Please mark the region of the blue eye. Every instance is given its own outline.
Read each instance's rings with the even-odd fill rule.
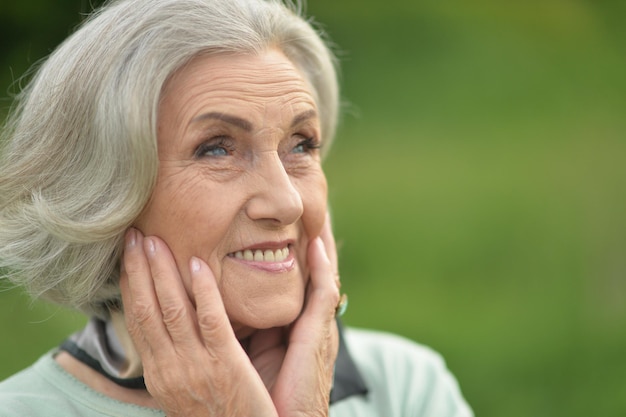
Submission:
[[[207,149],[206,148],[203,152],[204,155],[217,156],[224,156],[228,154],[227,150],[223,147],[219,146],[212,146]]]
[[[307,138],[304,140],[300,142],[293,148],[292,152],[295,153],[309,153],[315,149],[319,149],[320,145],[315,139],[311,137],[312,138]]]
[[[219,138],[217,141],[205,142],[199,145],[194,153],[194,156],[199,158],[204,157],[220,157],[230,155],[229,146],[226,138]]]

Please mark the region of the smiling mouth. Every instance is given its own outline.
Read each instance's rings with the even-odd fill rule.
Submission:
[[[282,262],[286,260],[290,255],[290,251],[289,246],[279,249],[274,250],[270,249],[261,250],[259,249],[253,250],[248,249],[241,251],[237,251],[228,255],[240,260],[248,261],[261,262]]]

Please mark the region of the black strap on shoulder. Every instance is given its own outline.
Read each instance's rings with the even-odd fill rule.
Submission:
[[[366,395],[368,392],[368,388],[348,350],[344,337],[343,326],[339,319],[337,321],[339,332],[339,349],[335,364],[334,384],[330,394],[330,404],[340,401],[354,395]]]
[[[330,404],[340,401],[354,395],[367,395],[368,389],[362,377],[347,348],[343,333],[343,326],[338,319],[339,335],[339,347],[338,354],[335,365],[334,384],[330,394]],[[103,375],[110,380],[120,386],[132,389],[146,389],[145,382],[143,376],[131,378],[118,378],[106,372],[98,361],[75,343],[72,340],[68,339],[61,344],[60,349],[67,352],[75,358],[97,372]]]
[[[106,372],[105,371],[97,360],[90,355],[71,340],[67,339],[61,344],[60,349],[67,352],[75,358],[99,373],[103,375],[116,384],[126,388],[137,389],[146,389],[145,382],[143,376],[132,378],[119,378],[111,375]]]

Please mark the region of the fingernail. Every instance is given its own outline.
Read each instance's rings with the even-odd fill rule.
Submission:
[[[156,251],[155,243],[153,239],[151,238],[145,238],[144,241],[144,245],[145,249],[149,254],[154,255]]]
[[[200,271],[201,267],[201,265],[199,259],[195,257],[192,257],[190,261],[190,268],[193,273],[198,272]]]
[[[129,228],[126,234],[126,246],[129,248],[134,247],[136,244],[136,232],[134,228]]]

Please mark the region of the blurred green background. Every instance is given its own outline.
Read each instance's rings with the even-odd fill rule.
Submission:
[[[310,0],[308,8],[335,42],[342,62],[344,114],[337,141],[326,163],[344,287],[351,300],[345,320],[350,325],[390,330],[428,345],[442,353],[478,416],[626,416],[626,126],[626,2],[581,0],[527,0],[523,2],[443,0]],[[10,105],[10,95],[19,89],[15,81],[28,66],[51,51],[97,0],[31,0],[0,3],[0,79],[2,112]],[[84,318],[55,307],[30,302],[18,289],[0,292],[0,317],[3,334],[0,350],[0,379],[26,366],[84,322]]]

